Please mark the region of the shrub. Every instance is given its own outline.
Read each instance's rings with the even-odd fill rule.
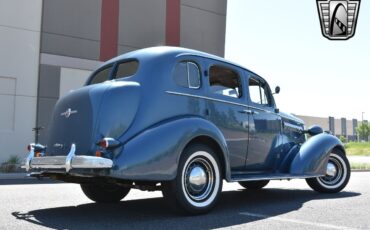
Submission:
[[[342,135],[339,137],[339,138],[342,143],[346,143],[347,141],[346,137]]]
[[[17,156],[10,156],[7,161],[1,164],[0,169],[1,172],[7,172],[5,173],[14,172],[17,170],[18,166],[20,163],[20,158]]]

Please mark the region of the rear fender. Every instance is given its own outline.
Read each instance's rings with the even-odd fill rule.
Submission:
[[[290,166],[290,174],[294,175],[298,175],[311,176],[317,175],[317,176],[326,174],[326,167],[331,151],[335,148],[339,148],[344,151],[344,148],[342,143],[339,139],[332,135],[323,133],[312,137],[303,144],[297,154],[294,158]]]
[[[223,158],[226,159],[225,164],[226,178],[230,175],[229,171],[228,156],[226,142],[222,134],[218,128],[210,122],[204,119],[197,117],[184,117],[177,119],[164,122],[150,128],[128,141],[124,146],[123,151],[114,158],[114,166],[111,172],[110,176],[123,179],[132,180],[161,181],[166,181],[174,179],[177,174],[177,170],[181,153],[188,143],[195,138],[201,136],[207,136],[216,141],[222,150]]]

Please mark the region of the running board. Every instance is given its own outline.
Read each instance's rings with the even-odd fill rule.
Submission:
[[[325,175],[301,175],[281,174],[233,174],[235,175],[231,175],[231,181],[229,182],[247,181],[251,181],[268,180],[283,180],[298,179],[302,179],[320,177]]]

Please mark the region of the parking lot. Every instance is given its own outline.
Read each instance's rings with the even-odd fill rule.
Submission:
[[[349,184],[345,190],[338,194],[319,194],[309,189],[304,180],[282,181],[273,181],[262,191],[247,191],[235,183],[229,184],[224,182],[224,187],[219,204],[211,213],[199,216],[182,216],[171,212],[167,207],[161,196],[161,192],[145,192],[134,190],[121,202],[117,204],[96,204],[87,199],[77,184],[53,183],[27,184],[14,182],[3,182],[0,186],[0,229],[43,229],[47,228],[56,229],[212,229],[224,228],[229,229],[333,229],[370,229],[370,172],[354,172]]]

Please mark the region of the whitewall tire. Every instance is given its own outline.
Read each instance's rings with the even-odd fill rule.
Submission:
[[[327,168],[326,175],[321,177],[313,178],[306,179],[309,186],[314,190],[318,192],[325,193],[336,193],[342,190],[347,184],[350,178],[351,171],[349,162],[344,152],[339,149],[334,149],[330,154],[328,163],[327,164]]]
[[[163,183],[163,194],[168,203],[173,207],[178,208],[190,214],[199,214],[208,212],[213,208],[217,201],[222,188],[222,172],[220,166],[219,160],[212,149],[207,146],[199,144],[193,144],[186,148],[183,153],[180,160],[176,179],[172,181]]]

